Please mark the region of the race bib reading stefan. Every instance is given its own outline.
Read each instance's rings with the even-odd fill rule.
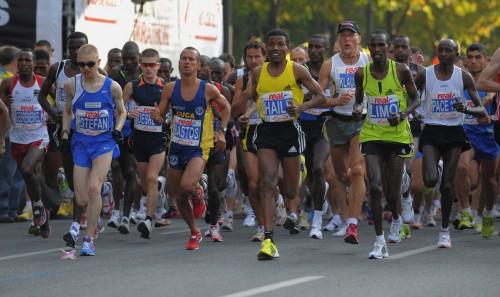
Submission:
[[[135,127],[135,129],[142,131],[149,132],[162,132],[162,125],[160,124],[156,124],[151,117],[151,113],[154,111],[154,107],[144,106],[139,106],[135,108],[138,112],[138,114],[134,121]]]
[[[261,97],[264,117],[264,121],[269,122],[281,122],[293,120],[293,118],[287,113],[286,109],[289,103],[291,103],[293,99],[293,95],[292,91],[281,91],[279,92],[268,93],[261,95]]]
[[[388,118],[394,113],[399,113],[399,101],[397,95],[390,95],[388,96],[379,97],[373,96],[368,96],[369,110],[369,123],[373,124],[384,125],[389,125]]]
[[[200,120],[182,118],[174,115],[173,120],[173,134],[172,141],[175,143],[188,146],[192,146],[196,147],[200,145],[201,137],[202,121]]]
[[[460,98],[451,92],[447,93],[437,93],[436,98],[432,98],[430,108],[430,117],[434,119],[447,119],[456,118],[462,115],[454,109],[453,105],[457,102],[461,102]]]
[[[107,110],[103,110],[89,111],[77,109],[75,115],[76,127],[76,131],[83,134],[91,136],[95,136],[110,131],[110,118],[109,114]]]
[[[12,104],[13,116],[13,121],[15,128],[31,130],[38,129],[42,127],[44,122],[44,117],[43,110],[40,105],[34,104]]]

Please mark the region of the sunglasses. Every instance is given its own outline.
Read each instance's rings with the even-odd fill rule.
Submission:
[[[144,68],[150,67],[151,67],[151,68],[156,66],[160,64],[161,63],[141,63],[141,66],[146,67]]]
[[[90,61],[88,62],[77,62],[77,66],[81,68],[84,68],[86,66],[89,68],[95,67],[96,63],[95,61]]]

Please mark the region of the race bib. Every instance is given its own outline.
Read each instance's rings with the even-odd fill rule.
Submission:
[[[258,112],[253,112],[255,113],[252,113],[249,119],[249,125],[256,125],[261,123],[262,122]]]
[[[339,86],[337,86],[341,89],[351,89],[355,88],[355,84],[354,73],[339,73]]]
[[[431,118],[436,119],[449,119],[456,118],[463,115],[457,112],[453,106],[456,102],[461,102],[460,98],[451,92],[446,93],[437,93],[435,97],[431,99],[430,110],[429,114]]]
[[[57,109],[59,112],[63,112],[65,110],[66,100],[66,96],[65,89],[61,87],[59,88],[57,88],[56,101],[56,105]]]
[[[173,133],[172,140],[173,142],[181,145],[192,146],[196,147],[200,145],[201,137],[202,121],[200,120],[182,118],[174,115],[173,120]]]
[[[369,116],[368,121],[372,124],[385,125],[389,125],[388,118],[394,113],[399,113],[399,101],[397,95],[389,95],[381,97],[373,96],[368,96],[369,110]]]
[[[20,129],[24,129],[31,130],[38,129],[42,127],[44,123],[44,114],[43,110],[40,105],[36,104],[12,104],[13,110],[13,119],[14,127]]]
[[[99,135],[106,132],[111,131],[110,122],[110,116],[107,110],[86,111],[86,110],[77,109],[75,115],[76,127],[76,131],[85,135],[94,136]]]
[[[267,122],[281,122],[293,120],[293,118],[287,113],[286,109],[289,103],[291,103],[293,99],[293,95],[292,91],[282,91],[278,92],[268,93],[261,95],[263,107],[264,120]]]
[[[135,108],[138,112],[138,114],[134,121],[135,130],[136,129],[141,131],[150,132],[162,132],[162,126],[163,125],[155,123],[151,117],[151,113],[154,111],[154,107],[144,106],[139,106]]]

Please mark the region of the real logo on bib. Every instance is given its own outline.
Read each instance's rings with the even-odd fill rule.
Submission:
[[[200,106],[199,106],[195,108],[195,113],[197,116],[201,116],[204,112],[204,108]]]

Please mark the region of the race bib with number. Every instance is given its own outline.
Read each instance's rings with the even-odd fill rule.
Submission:
[[[281,122],[293,120],[293,118],[287,113],[286,109],[290,101],[290,104],[293,99],[293,95],[292,91],[282,91],[278,92],[268,93],[261,95],[263,107],[264,121],[269,122]]]
[[[13,114],[13,121],[15,128],[32,130],[41,128],[44,123],[44,114],[43,110],[40,105],[34,104],[12,104]]]
[[[354,73],[339,73],[339,84],[338,88],[343,89],[351,89],[355,88],[355,82]]]
[[[399,101],[397,95],[389,95],[381,97],[373,96],[368,96],[369,110],[369,115],[368,119],[369,123],[373,124],[384,125],[389,125],[388,118],[394,113],[399,113]]]
[[[192,146],[196,147],[200,145],[201,137],[202,121],[200,120],[182,118],[174,115],[173,120],[173,135],[172,140],[173,142],[181,145]]]
[[[256,125],[261,123],[262,122],[258,112],[253,112],[255,113],[252,113],[249,119],[249,125]]]
[[[86,111],[86,110],[77,109],[75,114],[76,126],[76,131],[85,135],[94,136],[99,135],[106,132],[111,131],[110,124],[110,116],[107,110]]]
[[[135,108],[138,112],[138,114],[134,121],[135,130],[136,129],[141,131],[150,132],[162,132],[162,126],[163,125],[155,123],[151,117],[151,113],[154,111],[154,107],[146,106],[139,106]]]
[[[56,104],[57,109],[59,112],[63,112],[65,110],[66,100],[66,95],[65,90],[63,87],[59,87],[58,89],[57,87]]]
[[[461,113],[457,112],[453,106],[457,102],[461,102],[460,98],[451,92],[447,93],[437,93],[435,97],[431,99],[430,110],[429,114],[431,118],[436,119],[449,119],[456,118],[462,115]]]

